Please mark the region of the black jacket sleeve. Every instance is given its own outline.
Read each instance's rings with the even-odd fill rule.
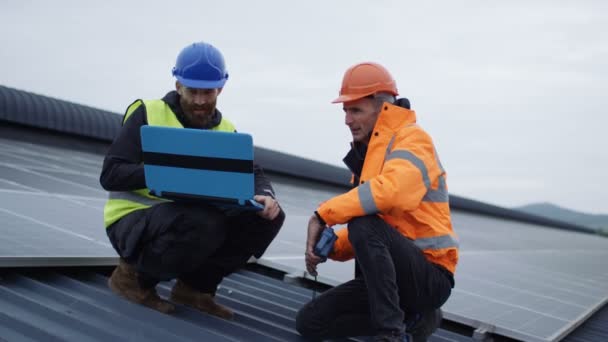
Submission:
[[[140,135],[140,127],[146,124],[145,106],[142,105],[134,111],[120,129],[118,134],[109,149],[105,157],[100,178],[100,183],[103,188],[108,191],[130,191],[145,188],[146,184],[145,180]]]
[[[258,164],[254,164],[255,193],[257,195],[263,195],[270,196],[273,198],[275,198],[274,190],[270,181],[265,175],[262,168]]]

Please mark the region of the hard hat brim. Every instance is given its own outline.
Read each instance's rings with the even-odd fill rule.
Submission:
[[[355,101],[370,95],[371,94],[358,94],[354,95],[353,94],[349,95],[342,95],[330,102],[333,103],[341,103]]]
[[[216,81],[198,80],[187,79],[176,75],[177,80],[183,85],[189,88],[200,89],[212,89],[223,88],[226,82],[226,79]]]

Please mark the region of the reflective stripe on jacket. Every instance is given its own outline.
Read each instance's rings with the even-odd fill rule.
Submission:
[[[428,260],[444,267],[454,274],[458,258],[458,240],[452,228],[445,171],[442,167],[430,136],[416,124],[415,112],[398,106],[385,103],[380,113],[369,143],[358,185],[348,192],[330,199],[320,205],[317,211],[328,226],[347,223],[354,217],[376,214],[410,240],[422,250]],[[330,258],[343,261],[354,258],[352,247],[348,239],[348,228],[337,230],[338,239]]]
[[[144,209],[160,203],[166,202],[168,200],[149,195],[149,189],[146,188],[133,191],[110,191],[109,198],[104,207],[104,224],[106,228],[126,215],[136,210]],[[134,111],[142,105],[144,105],[146,110],[146,119],[148,124],[154,126],[183,127],[175,114],[170,108],[168,104],[162,100],[137,100],[128,107],[123,119],[123,125]],[[219,124],[211,129],[221,131],[234,132],[236,127],[228,120],[223,117]]]

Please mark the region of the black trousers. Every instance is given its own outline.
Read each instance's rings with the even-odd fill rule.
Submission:
[[[129,263],[135,266],[140,276],[139,280],[141,287],[154,287],[159,281],[179,278],[187,284],[203,292],[215,293],[217,286],[225,276],[244,266],[251,256],[260,257],[277,234],[285,219],[283,210],[273,221],[265,220],[253,212],[242,212],[236,215],[229,214],[215,207],[198,204],[187,203],[167,202],[146,209],[134,211],[107,228],[108,236],[117,253]]]
[[[448,298],[454,283],[452,274],[444,268],[428,261],[421,250],[405,237],[378,217],[374,215],[355,218],[348,224],[349,240],[353,246],[360,275],[354,279],[328,290],[302,308],[298,313],[296,320],[297,330],[305,337],[320,339],[360,336],[389,335],[401,334],[405,331],[407,322],[417,315],[440,308]]]

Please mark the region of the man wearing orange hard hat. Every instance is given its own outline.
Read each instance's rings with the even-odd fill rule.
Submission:
[[[458,242],[451,223],[446,175],[430,136],[416,122],[416,115],[406,98],[397,99],[398,93],[395,80],[384,67],[376,63],[367,62],[351,66],[344,75],[339,97],[332,103],[343,103],[345,122],[354,138],[350,150],[344,160],[352,173],[352,189],[321,204],[309,220],[306,253],[306,265],[309,273],[317,275],[316,266],[325,260],[317,248],[321,237],[331,226],[344,224],[348,226],[337,231],[335,243],[327,248],[329,258],[338,261],[355,260],[355,278],[331,289],[307,304],[298,312],[296,323],[298,331],[305,337],[319,339],[359,336],[375,336],[377,341],[425,341],[438,327],[442,317],[440,308],[448,298],[454,285],[454,274],[458,258]]]

